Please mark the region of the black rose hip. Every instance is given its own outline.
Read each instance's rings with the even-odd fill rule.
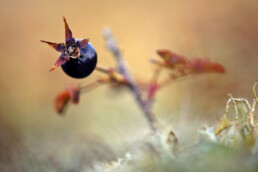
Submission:
[[[74,78],[82,78],[86,77],[92,73],[96,66],[97,60],[97,54],[95,49],[89,41],[89,39],[77,39],[73,38],[71,30],[69,28],[65,18],[62,19],[64,19],[65,27],[65,39],[66,43],[55,43],[41,40],[41,42],[47,43],[49,45],[59,52],[60,52],[60,55],[58,59],[54,65],[49,71],[53,71],[56,67],[61,66],[64,72],[68,75]]]

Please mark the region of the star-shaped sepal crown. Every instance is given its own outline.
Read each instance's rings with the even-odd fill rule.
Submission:
[[[52,71],[55,69],[55,68],[60,66],[67,62],[70,58],[76,59],[80,57],[80,49],[84,48],[88,43],[89,42],[89,38],[87,39],[77,40],[77,41],[73,38],[72,33],[66,21],[65,17],[63,17],[64,22],[65,26],[65,43],[57,43],[46,41],[41,40],[41,42],[46,43],[57,51],[61,53],[58,59],[51,69],[49,70]]]

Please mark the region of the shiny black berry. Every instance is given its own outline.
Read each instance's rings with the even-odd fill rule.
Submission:
[[[61,66],[64,72],[68,75],[75,78],[82,78],[86,77],[92,73],[96,66],[97,62],[97,55],[95,50],[91,43],[88,43],[84,48],[80,49],[80,57],[75,59],[71,58]]]

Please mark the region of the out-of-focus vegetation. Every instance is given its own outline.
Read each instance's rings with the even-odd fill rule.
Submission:
[[[167,128],[155,134],[148,136],[140,142],[138,143],[137,148],[125,154],[126,155],[116,161],[112,161],[108,163],[96,163],[93,169],[89,169],[87,170],[100,171],[120,172],[139,171],[199,171],[226,171],[230,170],[235,171],[252,171],[254,172],[258,170],[258,136],[257,132],[258,124],[256,121],[258,117],[254,118],[255,109],[258,104],[258,98],[257,98],[254,85],[254,92],[255,98],[251,106],[247,99],[230,97],[226,105],[226,110],[224,115],[216,126],[207,127],[201,130],[195,132],[196,137],[198,138],[197,142],[192,142],[190,147],[184,148],[173,131],[169,131]],[[229,112],[230,104],[232,102],[235,112]],[[178,131],[180,134],[184,135],[185,133]],[[192,141],[190,138],[188,142]]]
[[[154,106],[154,111],[162,125],[174,131],[178,138],[179,146],[179,159],[173,157],[160,160],[162,167],[176,168],[191,171],[202,167],[208,164],[211,170],[221,167],[244,168],[254,171],[257,158],[256,149],[251,155],[244,150],[229,147],[217,140],[213,144],[208,141],[202,142],[195,148],[191,147],[200,141],[197,131],[205,125],[217,127],[219,115],[224,114],[224,105],[228,98],[226,94],[231,93],[235,97],[254,98],[250,87],[257,78],[258,50],[257,52],[258,38],[258,6],[256,0],[220,0],[216,1],[208,0],[196,0],[193,4],[192,0],[157,0],[129,1],[113,0],[107,1],[103,0],[95,1],[79,0],[75,2],[61,0],[53,1],[14,0],[0,2],[1,37],[0,46],[1,55],[0,90],[0,171],[80,171],[91,169],[103,168],[102,163],[115,161],[120,157],[124,159],[125,152],[130,151],[132,162],[134,154],[140,154],[139,159],[145,160],[142,156],[146,157],[145,164],[152,163],[157,164],[159,160],[151,159],[152,152],[132,151],[135,145],[141,144],[149,130],[140,110],[126,89],[111,89],[104,86],[91,91],[81,98],[81,104],[68,108],[64,117],[58,116],[53,108],[53,100],[58,92],[70,83],[87,84],[99,78],[99,74],[95,73],[85,80],[77,80],[67,77],[60,69],[49,74],[48,69],[55,61],[58,55],[53,51],[47,51],[39,41],[42,39],[63,42],[64,34],[62,16],[66,16],[76,37],[80,38],[89,37],[97,50],[100,64],[112,67],[115,63],[106,48],[101,32],[103,26],[111,27],[132,72],[140,81],[151,76],[152,67],[148,62],[150,58],[155,57],[157,49],[166,48],[189,57],[200,57],[205,56],[224,65],[227,71],[227,75],[208,75],[190,79],[184,82],[179,82],[167,87],[157,94]],[[225,132],[230,130],[226,130],[214,137],[223,139]],[[154,136],[145,138],[147,141],[158,137]],[[160,135],[165,138],[168,134],[164,132]],[[155,147],[164,151],[162,147]],[[170,157],[170,153],[163,155]],[[258,148],[256,143],[253,148]]]

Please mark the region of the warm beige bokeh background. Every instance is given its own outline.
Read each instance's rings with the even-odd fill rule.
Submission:
[[[53,1],[15,0],[5,1],[1,0],[0,5],[0,40],[1,61],[0,84],[0,109],[1,149],[7,150],[24,145],[36,150],[44,150],[47,157],[58,146],[63,148],[68,146],[70,142],[75,143],[79,140],[93,140],[97,138],[111,145],[116,143],[122,145],[132,139],[128,136],[142,137],[148,128],[142,115],[132,97],[126,90],[118,92],[113,91],[106,87],[101,87],[82,96],[80,104],[76,107],[71,106],[64,117],[57,116],[53,108],[52,102],[57,92],[65,88],[67,84],[74,83],[87,84],[99,77],[99,73],[95,72],[88,78],[81,80],[72,79],[66,76],[60,68],[51,73],[47,72],[58,57],[58,53],[38,41],[42,39],[49,41],[64,42],[64,27],[62,16],[66,17],[69,25],[76,38],[90,38],[98,52],[99,63],[108,66],[115,66],[114,60],[107,50],[101,33],[103,26],[109,26],[112,30],[133,74],[138,78],[146,80],[151,76],[152,67],[149,63],[149,58],[156,57],[156,49],[167,48],[188,57],[207,57],[224,65],[227,71],[227,75],[204,75],[172,85],[163,90],[157,95],[154,110],[160,120],[166,123],[185,120],[199,120],[211,123],[224,112],[224,106],[227,99],[226,94],[231,92],[235,96],[252,98],[252,86],[257,77],[258,65],[258,4],[256,0],[221,0],[217,1],[207,0],[167,0],[163,1],[157,0],[132,0],[128,1],[118,0],[67,1],[61,0]],[[200,122],[200,128],[204,122]]]

